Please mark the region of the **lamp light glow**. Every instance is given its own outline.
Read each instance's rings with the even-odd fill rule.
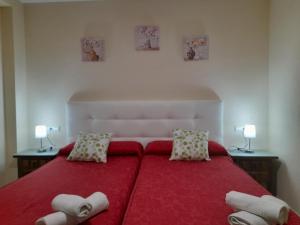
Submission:
[[[47,137],[47,127],[44,125],[37,125],[35,128],[35,138],[43,138]]]
[[[256,129],[255,125],[251,124],[246,124],[244,127],[244,131],[243,133],[244,137],[248,139],[248,150],[246,151],[250,152],[253,152],[253,150],[251,150],[251,139],[256,138]]]
[[[255,125],[246,124],[244,128],[244,137],[247,138],[256,138],[256,129]]]
[[[43,147],[43,141],[42,143],[43,138],[46,138],[47,136],[47,127],[44,125],[37,125],[35,128],[35,138],[39,138],[40,140],[40,150],[39,148],[38,152],[43,152],[47,150]]]

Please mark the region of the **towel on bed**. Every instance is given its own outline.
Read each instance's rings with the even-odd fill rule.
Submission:
[[[245,211],[238,211],[240,212],[233,213],[228,216],[228,221],[230,225],[269,225],[264,219],[256,215],[249,213]]]
[[[52,201],[51,203],[53,211],[60,211],[64,212],[69,215],[76,217],[82,218],[87,217],[90,213],[92,209],[92,205],[85,199],[80,196],[67,194],[59,194],[61,195],[57,195]]]
[[[284,224],[285,220],[288,215],[288,209],[280,204],[278,204],[273,201],[268,200],[247,194],[234,191],[230,192],[226,194],[226,198],[225,200],[228,205],[237,210],[246,211],[250,213],[254,214],[263,218],[270,223],[277,223],[281,225]]]
[[[78,218],[76,217],[71,216],[63,212],[54,212],[38,219],[35,223],[35,225],[77,225],[78,223]]]
[[[288,204],[282,200],[271,195],[264,195],[260,197],[263,199],[268,200],[276,204],[281,205],[281,206],[286,208],[287,212],[289,212],[290,208]],[[288,215],[290,214],[286,213],[286,215],[284,219],[284,223],[287,223],[288,221]]]
[[[40,218],[36,221],[35,225],[76,225],[85,221],[94,216],[102,211],[106,210],[109,206],[109,202],[105,194],[104,194],[100,192],[96,192],[86,198],[87,202],[91,205],[92,209],[87,217],[83,218],[79,218],[77,217],[71,216],[63,212],[56,212],[52,213]]]
[[[92,209],[89,216],[86,218],[81,218],[78,220],[79,222],[80,223],[88,219],[105,210],[108,209],[109,205],[109,202],[107,197],[104,193],[100,192],[96,192],[94,193],[85,199],[91,204],[92,208]]]

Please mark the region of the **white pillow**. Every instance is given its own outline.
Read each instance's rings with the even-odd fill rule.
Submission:
[[[74,161],[93,161],[106,163],[107,161],[107,152],[110,141],[112,134],[110,133],[97,134],[95,133],[84,134],[80,133],[77,138],[73,149],[67,159],[67,160]]]
[[[175,129],[173,132],[173,147],[171,155],[170,160],[209,160],[208,145],[208,131],[196,131],[180,129]]]

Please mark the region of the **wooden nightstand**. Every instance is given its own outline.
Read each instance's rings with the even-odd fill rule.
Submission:
[[[24,151],[16,153],[15,153],[13,157],[18,159],[18,176],[19,178],[35,170],[48,162],[56,157],[58,151],[57,149],[49,150],[46,152],[37,152],[37,149],[29,149]]]
[[[246,153],[241,151],[235,150],[229,150],[230,155],[234,161],[239,167],[243,169],[250,175],[258,182],[262,185],[274,195],[276,195],[277,172],[278,166],[279,165],[278,156],[275,155],[268,151],[256,150],[252,153]]]

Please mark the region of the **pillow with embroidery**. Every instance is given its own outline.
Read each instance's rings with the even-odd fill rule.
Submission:
[[[98,163],[102,162],[105,163],[107,162],[107,151],[112,135],[111,133],[106,133],[100,134],[94,133],[84,134],[80,133],[77,138],[74,148],[71,152],[67,159],[67,160],[74,161],[95,161]]]
[[[175,129],[173,132],[173,146],[171,155],[170,160],[209,160],[208,145],[208,131],[196,131],[180,129]]]

